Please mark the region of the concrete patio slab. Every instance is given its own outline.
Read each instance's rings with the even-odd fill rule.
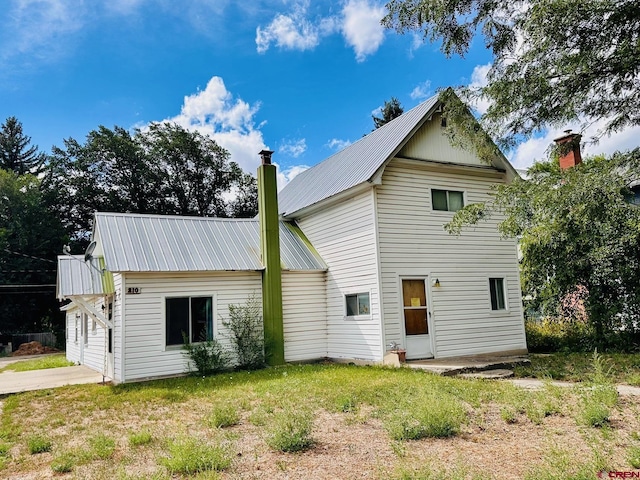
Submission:
[[[0,395],[53,388],[69,385],[99,383],[104,380],[101,374],[85,366],[81,365],[79,366],[74,366],[22,372],[17,372],[9,371],[0,373]]]
[[[450,376],[489,370],[504,369],[510,370],[519,365],[525,365],[530,363],[529,357],[522,355],[472,355],[468,356],[453,357],[442,359],[434,359],[407,361],[406,366],[411,368],[427,370],[440,375]]]

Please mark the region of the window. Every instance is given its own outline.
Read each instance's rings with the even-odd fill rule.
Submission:
[[[370,315],[370,302],[369,293],[359,293],[357,294],[352,294],[346,295],[346,315],[349,316]]]
[[[490,292],[491,308],[493,310],[505,310],[506,308],[505,294],[504,283],[504,278],[490,278],[489,281]]]
[[[461,191],[454,191],[433,189],[431,190],[432,198],[432,206],[434,210],[455,212],[464,207],[463,192]]]
[[[195,342],[209,340],[213,338],[213,332],[212,297],[184,297],[180,298],[166,298],[166,345],[181,345],[184,343],[183,334],[189,342]]]

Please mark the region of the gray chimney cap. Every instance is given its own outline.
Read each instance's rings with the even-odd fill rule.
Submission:
[[[259,152],[260,157],[261,155],[262,164],[265,165],[270,165],[271,163],[271,157],[274,152],[275,151],[267,150],[263,150]]]

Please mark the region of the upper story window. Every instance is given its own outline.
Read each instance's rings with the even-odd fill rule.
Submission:
[[[455,212],[463,208],[464,204],[464,197],[462,191],[431,189],[433,211],[434,210]]]

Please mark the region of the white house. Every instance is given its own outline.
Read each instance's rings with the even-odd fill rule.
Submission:
[[[279,216],[272,212],[280,240],[269,243],[270,200],[275,205],[275,171],[268,158],[259,171],[260,220],[232,220],[97,213],[93,235],[96,247],[88,264],[82,258],[60,257],[58,297],[73,300],[67,308],[67,358],[99,369],[118,382],[184,373],[186,363],[179,346],[178,334],[188,326],[192,341],[207,321],[217,338],[225,339],[221,324],[230,303],[243,303],[251,293],[263,299],[265,330],[276,337],[282,328],[284,361],[306,361],[324,358],[380,363],[392,343],[407,349],[407,359],[436,358],[483,353],[526,353],[516,241],[499,238],[496,217],[455,237],[444,232],[443,226],[462,205],[487,200],[491,185],[512,180],[518,174],[503,156],[486,166],[474,154],[451,146],[441,127],[440,104],[435,96],[296,177],[278,195]],[[268,253],[276,251],[279,265],[268,264]],[[85,282],[73,282],[82,268]],[[104,353],[93,355],[94,345]]]

